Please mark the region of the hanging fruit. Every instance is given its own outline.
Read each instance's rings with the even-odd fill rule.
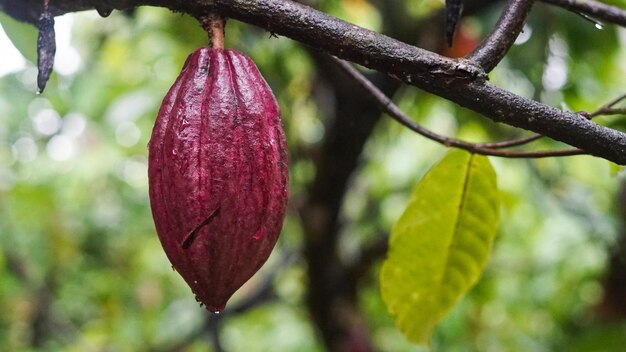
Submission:
[[[200,21],[210,33],[211,47],[200,47],[188,57],[179,76],[163,100],[149,144],[149,176],[150,200],[157,233],[168,258],[201,302],[212,312],[220,312],[234,292],[256,273],[267,259],[277,241],[285,214],[288,195],[288,167],[286,143],[278,105],[270,88],[250,58],[235,50],[223,49],[223,20],[213,16]]]

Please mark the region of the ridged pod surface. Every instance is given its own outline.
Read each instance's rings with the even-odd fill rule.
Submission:
[[[253,62],[241,52],[201,47],[189,56],[178,78],[165,97],[157,117],[149,146],[149,187],[152,212],[159,238],[169,260],[209,311],[221,312],[232,294],[246,282],[267,260],[278,238],[286,210],[288,187],[287,149],[278,106],[271,90]]]

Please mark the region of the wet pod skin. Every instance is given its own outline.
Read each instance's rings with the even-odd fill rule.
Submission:
[[[153,216],[159,238],[169,260],[209,311],[220,312],[234,292],[244,284],[267,260],[279,236],[286,209],[288,194],[288,165],[286,144],[278,105],[271,90],[251,59],[237,51],[201,47],[188,57],[178,78],[165,97],[158,114],[149,145],[149,192]]]

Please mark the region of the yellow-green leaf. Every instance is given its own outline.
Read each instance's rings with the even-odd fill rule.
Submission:
[[[387,258],[383,264],[380,276],[382,298],[400,330],[413,342],[426,345],[433,328],[470,289],[477,281],[483,270],[490,254],[498,223],[498,197],[496,175],[487,157],[468,153],[460,150],[453,150],[428,172],[413,191],[406,209],[392,229]]]

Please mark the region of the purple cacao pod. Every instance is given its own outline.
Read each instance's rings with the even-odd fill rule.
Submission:
[[[191,288],[197,298],[210,312],[221,312],[231,295],[256,273],[269,256],[278,238],[286,210],[288,187],[287,149],[278,106],[271,90],[253,62],[239,51],[201,47],[189,56],[178,78],[165,97],[157,117],[149,145],[149,187],[152,212],[159,238],[169,260]]]

